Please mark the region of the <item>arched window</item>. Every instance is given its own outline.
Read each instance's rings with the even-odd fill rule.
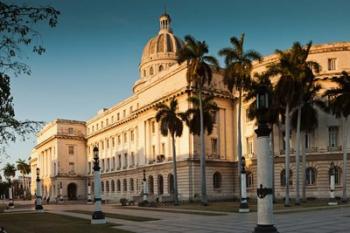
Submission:
[[[163,65],[160,65],[158,69],[159,69],[159,73],[160,72],[164,69]]]
[[[115,182],[113,179],[111,182],[111,191],[114,192],[115,192]]]
[[[169,174],[168,177],[168,192],[169,194],[173,194],[174,192],[174,178],[173,174]]]
[[[143,70],[143,76],[146,77],[146,70]]]
[[[120,192],[121,190],[121,183],[119,179],[117,181],[117,191]]]
[[[150,70],[150,75],[153,75],[154,71],[153,72],[153,67],[151,67]]]
[[[134,179],[132,178],[130,178],[130,191],[133,192],[134,190]]]
[[[215,172],[213,176],[213,188],[215,189],[219,189],[221,187],[222,177],[220,173],[219,172]]]
[[[314,185],[316,182],[316,169],[312,167],[308,167],[307,169],[306,167],[305,174],[305,179],[306,185]]]
[[[106,181],[106,192],[109,192],[109,181]]]
[[[285,169],[283,169],[280,174],[280,185],[282,186],[286,186],[286,178]],[[289,185],[292,185],[293,184],[292,180],[292,176],[293,174],[291,170],[289,170]]]
[[[246,186],[250,188],[251,187],[253,187],[253,173],[251,171],[247,171],[246,174]]]
[[[149,188],[148,186],[149,190],[149,193],[152,194],[154,193],[154,183],[153,176],[149,176],[148,180],[148,184]]]
[[[335,170],[335,174],[334,172],[335,178],[335,185],[341,185],[341,177],[342,171],[340,167],[339,166],[335,166],[334,168]],[[329,171],[329,184],[330,182],[330,169]]]
[[[126,192],[127,190],[127,181],[125,178],[123,181],[123,191]]]
[[[158,194],[160,194],[160,195],[164,193],[163,180],[163,176],[162,175],[158,175]]]
[[[104,183],[105,182],[101,181],[101,192],[104,192]]]

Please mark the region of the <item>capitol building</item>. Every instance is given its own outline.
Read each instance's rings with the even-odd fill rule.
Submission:
[[[50,197],[52,201],[58,196],[61,186],[64,200],[87,199],[87,184],[94,186],[93,173],[93,147],[98,146],[100,155],[102,199],[112,202],[119,202],[120,198],[134,199],[141,194],[143,174],[145,170],[149,193],[149,198],[164,201],[172,200],[174,176],[173,175],[171,138],[162,136],[155,118],[156,113],[155,106],[159,103],[168,103],[174,96],[178,101],[180,111],[185,111],[191,107],[187,99],[194,93],[188,86],[186,76],[187,68],[186,63],[178,65],[176,54],[184,43],[180,38],[175,36],[171,27],[171,18],[167,13],[160,16],[160,28],[158,33],[147,42],[143,50],[139,67],[139,78],[132,87],[133,95],[110,107],[99,110],[95,116],[85,121],[58,119],[49,122],[37,135],[37,141],[30,158],[31,171],[39,167],[43,188],[43,197]],[[232,199],[239,196],[239,188],[237,154],[237,127],[238,105],[223,83],[223,76],[219,73],[214,73],[211,90],[219,109],[216,114],[213,133],[205,136],[206,148],[206,175],[208,198],[214,200]],[[350,140],[350,128],[349,124],[344,128],[340,120],[319,110],[319,125],[314,131],[303,134],[303,149],[306,153],[306,196],[312,198],[329,198],[329,170],[332,160],[336,166],[336,196],[341,196],[342,191],[343,149],[349,150]],[[182,137],[176,139],[179,199],[186,201],[199,199],[200,185],[199,137],[191,134],[185,125]],[[350,42],[313,45],[308,59],[318,62],[322,67],[319,77],[330,77],[339,75],[343,70],[350,72]],[[243,153],[247,162],[247,188],[249,197],[255,198],[257,184],[255,146],[256,136],[254,130],[257,124],[247,117],[246,110],[248,104],[244,104],[241,117]],[[285,190],[284,173],[284,127],[275,125],[273,131],[273,148],[275,167],[274,177],[276,197],[283,198]],[[295,131],[292,131],[290,140],[291,150],[290,183],[291,197],[295,197]],[[262,62],[254,64],[253,73],[265,71],[267,65],[279,60],[276,55],[264,57]],[[34,195],[36,174],[32,171],[32,192]],[[342,133],[348,133],[346,148],[342,143]]]

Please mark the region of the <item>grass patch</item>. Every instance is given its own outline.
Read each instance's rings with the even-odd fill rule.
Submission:
[[[148,221],[155,221],[160,219],[146,217],[142,217],[130,215],[118,214],[112,213],[108,213],[104,212],[105,216],[111,218],[126,220],[131,221],[143,222]],[[92,213],[91,211],[77,210],[68,210],[65,212],[69,212],[78,213],[91,215]]]
[[[37,233],[41,232],[60,233],[94,233],[98,232],[111,233],[131,233],[128,231],[122,230],[120,229],[112,228],[112,224],[91,225],[89,220],[59,215],[48,213],[20,213],[22,214],[14,213],[5,213],[0,215],[0,226],[3,226],[7,232],[12,233]]]

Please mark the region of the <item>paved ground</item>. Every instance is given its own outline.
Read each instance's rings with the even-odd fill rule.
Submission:
[[[216,233],[220,232],[241,233],[247,233],[252,232],[256,224],[256,213],[240,214],[236,213],[232,213],[222,216],[208,216],[177,213],[170,213],[142,210],[137,210],[121,208],[117,208],[111,205],[104,205],[102,209],[106,212],[157,218],[162,220],[147,222],[138,222],[107,218],[107,221],[124,225],[117,228],[119,228],[135,232],[150,233],[179,232],[200,233]],[[335,209],[319,210],[294,213],[285,213],[275,214],[275,218],[276,226],[280,233],[346,233],[350,232],[350,207],[340,207]],[[71,210],[93,210],[93,206],[80,204],[66,205],[53,205],[45,206],[45,209],[50,212],[90,219],[89,215],[65,212]]]

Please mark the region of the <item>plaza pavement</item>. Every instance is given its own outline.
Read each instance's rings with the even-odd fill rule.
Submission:
[[[225,213],[228,215],[218,216],[207,216],[191,214],[177,213],[172,213],[126,208],[118,208],[114,205],[103,205],[103,211],[110,213],[114,213],[139,216],[161,219],[156,221],[139,222],[107,218],[108,223],[123,224],[117,228],[128,230],[137,233],[164,233],[168,232],[199,233],[217,233],[221,232],[240,233],[247,233],[252,232],[256,224],[256,213],[248,213],[244,214],[234,213]],[[350,233],[350,207],[339,207],[337,208],[327,209],[293,213],[279,213],[275,214],[275,218],[276,226],[280,233]],[[69,210],[86,210],[93,211],[94,205],[76,204],[69,205],[65,204],[63,205],[46,205],[45,209],[49,212],[88,219],[92,216],[85,214],[80,214],[69,212]]]

